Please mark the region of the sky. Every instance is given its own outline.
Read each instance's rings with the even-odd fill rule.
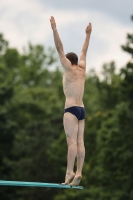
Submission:
[[[87,57],[87,69],[95,69],[99,74],[103,64],[111,62],[113,60],[116,62],[117,70],[124,66],[132,57],[122,50],[120,46],[126,44],[126,35],[133,32],[133,23],[131,20],[131,16],[133,13],[133,0],[69,0],[65,1],[61,0],[0,0],[0,32],[3,33],[5,39],[9,41],[10,48],[16,48],[22,51],[23,47],[26,47],[28,42],[31,42],[33,44],[41,44],[47,47],[55,47],[51,28],[49,20],[50,16],[54,16],[56,21],[58,31],[63,44],[65,53],[70,52],[75,52],[79,57],[85,37],[85,29],[89,22],[93,23],[92,24],[92,31]]]

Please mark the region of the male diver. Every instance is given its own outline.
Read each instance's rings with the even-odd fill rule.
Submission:
[[[59,36],[57,29],[55,20],[53,16],[51,16],[50,21],[53,32],[54,40],[57,51],[59,55],[60,61],[64,68],[63,83],[63,88],[66,99],[65,103],[65,107],[63,119],[63,123],[66,136],[67,140],[68,149],[67,162],[67,169],[66,171],[65,182],[61,184],[68,184],[72,186],[78,186],[82,177],[82,171],[84,160],[85,155],[84,138],[85,116],[85,110],[83,102],[84,86],[85,81],[86,63],[86,58],[92,27],[91,23],[89,23],[85,30],[86,34],[85,40],[82,48],[80,58],[78,63],[78,58],[76,54],[72,52],[65,54],[63,49],[63,45]],[[75,174],[73,170],[74,168],[75,158],[77,158],[77,169]],[[71,179],[73,179],[73,180],[70,184]]]

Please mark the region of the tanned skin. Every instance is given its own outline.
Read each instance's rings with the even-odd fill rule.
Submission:
[[[53,16],[51,16],[50,21],[53,32],[54,40],[57,51],[59,55],[60,61],[64,69],[63,80],[63,90],[66,98],[65,103],[65,109],[73,106],[77,106],[84,107],[83,100],[85,78],[86,66],[86,57],[89,44],[92,27],[91,23],[88,24],[85,31],[86,35],[81,52],[79,61],[78,65],[72,65],[70,61],[66,58],[61,40],[58,33],[55,20]],[[66,136],[67,140],[68,149],[67,162],[67,167],[65,181],[65,182],[61,184],[68,184],[74,186],[80,185],[79,184],[82,177],[82,171],[84,160],[85,155],[84,138],[84,134],[85,120],[78,120],[75,115],[72,114],[68,112],[65,112],[63,118],[63,123]],[[77,170],[75,174],[74,171],[73,172],[75,160],[77,157]],[[71,179],[73,179],[73,180],[70,184]]]

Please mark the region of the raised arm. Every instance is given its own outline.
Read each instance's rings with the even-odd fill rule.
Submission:
[[[57,29],[55,20],[53,16],[51,16],[50,21],[53,32],[54,40],[56,48],[60,58],[61,64],[66,68],[70,67],[70,62],[66,57],[64,52],[63,45],[59,36]]]
[[[81,52],[79,64],[82,68],[85,68],[86,66],[86,56],[89,44],[91,32],[92,30],[92,26],[90,22],[86,28],[85,33],[86,31],[86,35],[85,39]]]

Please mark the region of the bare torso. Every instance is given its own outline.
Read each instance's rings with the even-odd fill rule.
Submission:
[[[74,65],[73,65],[70,70],[64,72],[63,79],[63,89],[66,99],[65,104],[65,108],[68,108],[74,106],[79,106],[84,107],[83,100],[84,87],[85,77],[85,69],[82,68],[78,66]]]

